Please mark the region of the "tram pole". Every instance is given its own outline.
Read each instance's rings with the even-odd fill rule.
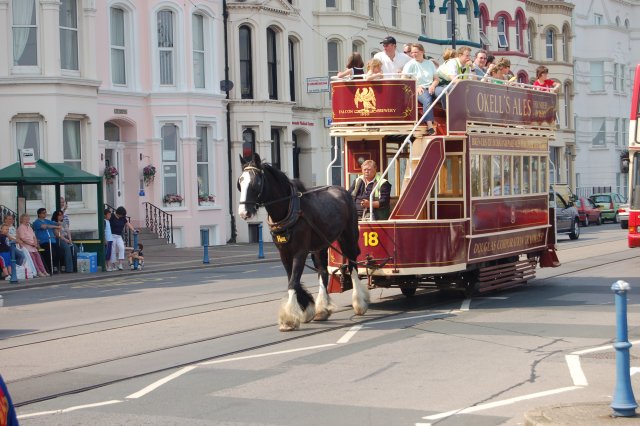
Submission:
[[[634,417],[637,406],[631,385],[630,370],[630,357],[629,350],[632,345],[628,340],[627,311],[627,291],[630,290],[630,285],[626,281],[618,280],[611,286],[611,290],[615,292],[616,318],[616,340],[613,345],[616,350],[616,381],[614,397],[610,406],[613,410],[612,416],[617,417]]]

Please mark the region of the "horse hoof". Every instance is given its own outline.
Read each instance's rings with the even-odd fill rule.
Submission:
[[[310,304],[304,312],[303,317],[303,321],[304,323],[308,323],[312,321],[316,315],[316,313],[315,306]]]
[[[294,331],[298,328],[293,325],[294,324],[280,324],[279,329],[279,331],[283,332]]]
[[[328,320],[329,316],[330,316],[330,312],[326,311],[317,312],[314,318],[314,321],[324,321]]]
[[[354,305],[353,308],[356,315],[360,316],[365,315],[368,309],[368,307],[367,305],[363,306],[358,305]]]

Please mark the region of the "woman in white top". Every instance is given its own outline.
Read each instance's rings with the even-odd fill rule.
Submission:
[[[414,58],[406,64],[403,69],[403,74],[411,76],[417,80],[417,89],[418,101],[422,104],[425,112],[431,106],[439,80],[436,74],[436,68],[432,61],[425,58],[425,53],[424,48],[419,42],[411,45],[410,55]],[[432,109],[426,116],[424,120],[428,126],[427,135],[433,135],[436,131],[434,124],[434,115]]]

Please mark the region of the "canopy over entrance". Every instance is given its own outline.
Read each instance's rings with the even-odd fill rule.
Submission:
[[[21,203],[20,199],[24,200],[24,185],[50,185],[55,186],[56,202],[56,208],[60,209],[61,186],[67,185],[86,184],[95,185],[96,203],[96,215],[99,243],[97,247],[99,264],[105,269],[104,256],[104,201],[102,177],[87,172],[61,163],[49,163],[40,159],[33,168],[22,168],[19,161],[0,170],[0,186],[13,186],[17,187],[16,211],[20,214],[25,213],[26,207],[26,200]]]

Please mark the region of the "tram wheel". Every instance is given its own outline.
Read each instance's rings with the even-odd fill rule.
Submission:
[[[402,287],[401,290],[402,294],[407,297],[413,297],[415,294],[417,289],[414,287]]]

